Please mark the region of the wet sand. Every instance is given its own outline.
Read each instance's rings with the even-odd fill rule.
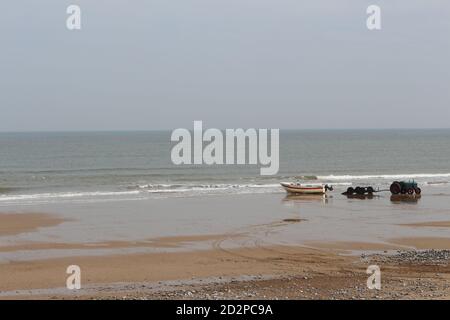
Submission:
[[[31,210],[20,214],[0,213],[4,233],[0,233],[0,298],[52,298],[71,299],[75,298],[180,299],[193,298],[210,299],[233,298],[355,299],[424,298],[442,299],[450,296],[449,281],[450,270],[444,249],[450,249],[450,241],[445,218],[448,213],[445,201],[429,201],[425,196],[416,203],[394,203],[387,197],[365,200],[344,198],[339,196],[316,199],[299,198],[289,199],[282,195],[264,195],[227,196],[132,202],[54,204],[23,208],[8,208],[10,212]],[[367,266],[378,263],[382,269],[384,290],[367,290]],[[70,265],[79,265],[82,271],[82,289],[73,291],[64,288],[67,279],[66,268]],[[392,258],[402,250],[419,254],[415,249],[442,249],[401,263],[403,258]]]
[[[54,216],[44,213],[0,213],[0,236],[15,235],[23,233],[32,232],[37,230],[38,228],[56,226],[67,220]]]
[[[450,221],[428,221],[426,222],[415,223],[407,224],[402,224],[403,226],[416,227],[435,227],[450,228]]]
[[[120,282],[145,282],[175,280],[219,276],[234,276],[258,274],[281,275],[289,268],[293,268],[296,263],[300,268],[302,263],[313,261],[317,263],[331,261],[335,263],[348,259],[319,252],[299,247],[269,247],[265,248],[245,248],[230,250],[216,249],[187,252],[118,255],[95,257],[78,257],[40,260],[23,263],[0,264],[0,273],[9,275],[7,279],[3,279],[0,287],[1,291],[6,291],[19,289],[54,288],[64,286],[66,277],[65,270],[70,265],[79,265],[82,271],[83,283],[95,283],[100,284]]]
[[[306,242],[305,245],[309,247],[316,248],[333,250],[337,250],[341,252],[350,251],[348,252],[359,251],[381,251],[394,250],[398,250],[402,249],[402,245],[388,243],[366,242],[351,242],[337,241],[335,242]]]
[[[450,238],[438,237],[412,237],[408,238],[403,238],[391,239],[391,242],[400,245],[411,247],[417,249],[450,249]]]
[[[195,235],[193,236],[187,236],[165,237],[144,240],[142,241],[118,241],[100,242],[70,243],[32,242],[13,245],[0,246],[0,252],[5,252],[43,250],[49,250],[53,249],[60,250],[85,249],[89,250],[98,249],[142,248],[178,248],[184,245],[199,242],[205,242],[223,238],[226,235]]]
[[[140,254],[65,258],[38,260],[25,263],[19,262],[0,265],[0,273],[9,276],[3,278],[0,287],[0,299],[227,299],[388,299],[398,298],[407,299],[448,299],[450,295],[450,267],[448,263],[440,264],[431,263],[425,265],[413,262],[399,263],[395,260],[391,261],[384,254],[381,261],[376,258],[342,255],[332,251],[290,246],[264,247],[252,247],[236,249],[224,249],[216,244],[213,249],[188,252]],[[383,286],[381,290],[369,290],[366,286],[367,277],[366,268],[373,263],[382,266]],[[67,275],[65,271],[68,266],[74,264],[81,267],[82,290],[69,290],[64,287]]]

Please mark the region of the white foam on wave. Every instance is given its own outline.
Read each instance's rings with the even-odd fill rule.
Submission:
[[[450,183],[449,181],[434,181],[430,182],[426,182],[425,184],[431,186],[437,186],[446,185]]]
[[[59,201],[96,201],[112,199],[121,199],[125,200],[152,197],[152,195],[165,195],[168,197],[173,195],[192,196],[206,194],[235,194],[268,193],[279,192],[282,190],[279,184],[244,184],[246,185],[232,184],[210,185],[188,184],[184,185],[180,184],[167,184],[163,185],[145,185],[135,186],[136,190],[120,191],[105,191],[83,192],[65,192],[47,193],[27,194],[5,195],[0,195],[0,204],[8,204],[25,203],[29,204],[36,203],[43,203]]]
[[[93,201],[128,200],[143,199],[156,197],[176,197],[208,195],[233,194],[250,194],[273,193],[285,192],[279,183],[275,183],[271,181],[270,183],[232,183],[204,184],[195,182],[185,183],[140,184],[126,187],[127,190],[107,191],[98,191],[86,192],[88,191],[23,194],[6,194],[0,195],[0,204],[4,205],[22,203],[40,203],[64,201]],[[336,187],[341,186],[349,186],[354,184],[361,180],[385,180],[422,179],[431,179],[435,182],[425,181],[423,183],[429,185],[438,185],[447,184],[447,181],[442,181],[443,178],[450,178],[450,173],[440,174],[422,174],[368,175],[338,175],[318,176],[318,182],[327,183]]]
[[[30,194],[10,195],[6,195],[0,196],[0,202],[5,201],[35,200],[56,199],[63,199],[80,198],[87,197],[85,198],[108,196],[131,195],[139,194],[139,191],[128,191],[106,192],[76,192],[54,193],[48,193]]]
[[[417,173],[413,174],[401,174],[379,175],[336,175],[318,176],[318,179],[323,180],[339,181],[340,180],[358,180],[381,179],[392,180],[409,179],[444,178],[450,178],[450,173],[429,174],[425,173]]]
[[[252,190],[255,193],[279,191],[281,185],[277,184],[225,184],[203,185],[196,184],[188,185],[190,184],[183,185],[178,184],[174,185],[152,185],[146,188],[143,186],[138,187],[149,193],[191,193],[195,194],[204,193],[251,193]]]

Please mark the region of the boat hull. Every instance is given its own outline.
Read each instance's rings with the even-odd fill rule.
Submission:
[[[326,192],[325,187],[323,186],[318,186],[310,187],[285,183],[281,183],[281,185],[288,193],[295,194],[325,194]]]

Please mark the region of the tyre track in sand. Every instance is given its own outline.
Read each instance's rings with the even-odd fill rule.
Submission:
[[[283,244],[266,242],[263,238],[267,238],[272,234],[278,232],[278,228],[293,224],[293,222],[279,221],[275,221],[267,224],[260,224],[236,229],[228,233],[223,237],[214,241],[212,245],[214,249],[225,253],[231,256],[238,258],[272,264],[275,267],[279,267],[281,270],[285,270],[287,265],[291,265],[297,262],[317,262],[317,260],[323,252],[323,250],[299,245],[299,247],[303,247],[311,253],[299,252],[289,252],[282,249]],[[262,251],[267,253],[267,257],[263,257],[252,255],[251,251],[257,251],[260,256]],[[232,242],[227,246],[226,242]]]

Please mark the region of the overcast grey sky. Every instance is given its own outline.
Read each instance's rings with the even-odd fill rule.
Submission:
[[[46,0],[34,1],[15,0],[0,2],[0,131],[109,130],[146,130],[184,127],[191,128],[194,120],[203,120],[205,127],[234,128],[238,127],[299,128],[343,128],[450,127],[450,1],[446,0],[308,0],[95,0]],[[71,4],[79,4],[82,10],[82,31],[66,30],[66,7]],[[371,3],[382,7],[382,31],[369,31],[366,27],[366,9]]]

